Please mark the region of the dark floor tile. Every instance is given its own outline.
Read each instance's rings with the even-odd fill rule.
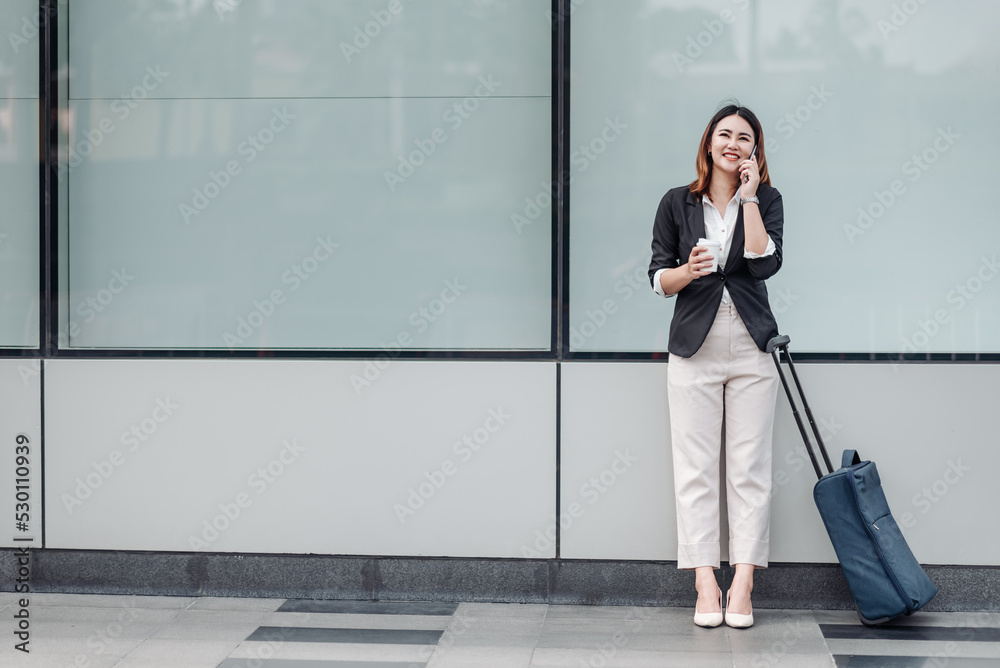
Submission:
[[[988,642],[1000,642],[1000,629],[994,628],[966,627],[904,626],[867,627],[860,625],[832,624],[820,624],[820,628],[825,638],[832,639],[885,640],[920,641]]]
[[[315,660],[274,659],[256,659],[253,664],[256,668],[423,668],[427,663],[401,662],[335,661]],[[219,664],[218,668],[246,668],[249,660],[241,657],[241,659],[228,659]]]
[[[350,601],[299,599],[290,599],[280,606],[276,612],[323,613],[355,614],[410,615],[431,615],[448,616],[453,615],[458,606],[456,603],[414,601]]]
[[[945,658],[936,657],[861,655],[833,655],[837,668],[934,668],[947,666],[947,668],[996,668],[998,659],[982,658],[949,657]]]
[[[278,641],[291,642],[389,644],[436,645],[444,631],[438,630],[370,629],[298,627],[262,626],[245,639],[249,641],[272,642]]]

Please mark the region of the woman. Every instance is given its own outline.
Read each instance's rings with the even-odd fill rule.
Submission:
[[[695,570],[697,598],[694,620],[698,625],[745,628],[753,625],[751,598],[754,568],[768,567],[772,429],[778,376],[765,346],[779,332],[769,305],[764,281],[781,268],[783,217],[781,195],[770,186],[760,121],[748,108],[728,104],[714,115],[703,134],[696,163],[698,176],[690,185],[672,189],[662,198],[655,218],[649,275],[655,293],[677,299],[669,332],[668,397],[673,455],[678,533],[678,568]],[[725,438],[730,563],[736,568],[722,616],[722,595],[713,570],[720,568],[719,476],[723,434]],[[700,238],[721,243],[717,271],[711,271],[714,258],[698,243]]]

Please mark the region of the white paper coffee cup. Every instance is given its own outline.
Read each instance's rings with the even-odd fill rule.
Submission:
[[[696,245],[707,248],[707,254],[713,257],[712,263],[710,271],[715,273],[718,269],[718,262],[721,251],[721,242],[709,240],[705,238],[700,238]]]

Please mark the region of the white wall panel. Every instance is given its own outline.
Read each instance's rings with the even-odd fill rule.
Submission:
[[[998,500],[992,473],[1000,468],[993,408],[1000,371],[997,365],[808,364],[797,367],[836,467],[843,449],[853,448],[877,463],[891,508],[918,559],[923,563],[999,565],[1000,544],[995,532],[982,527],[983,509],[993,508]],[[676,541],[666,393],[667,363],[612,364],[570,363],[563,365],[561,466],[563,512],[577,493],[577,488],[613,460],[615,449],[629,446],[640,464],[615,482],[593,505],[562,538],[563,558],[676,559]],[[835,556],[812,500],[813,473],[783,393],[779,395],[775,430],[771,535],[772,562],[835,562]]]
[[[0,496],[7,519],[4,524],[5,529],[0,534],[0,547],[41,547],[43,523],[42,482],[41,395],[40,364],[37,360],[9,358],[0,360],[0,440],[3,455],[0,459]],[[28,483],[23,482],[23,469],[23,465],[28,468]],[[26,456],[28,461],[18,461],[18,456]],[[19,524],[20,520],[25,522],[24,530]],[[26,502],[27,507],[15,505]],[[27,445],[28,451],[20,449]],[[25,501],[24,492],[29,495]]]
[[[676,560],[676,533],[666,388],[666,364],[567,363],[562,366],[561,391],[561,514],[564,526],[561,536],[561,556],[567,558]]]
[[[552,519],[555,497],[555,366],[551,363],[425,362],[392,361],[381,371],[363,361],[277,361],[78,360],[46,362],[48,547],[189,551],[517,557]],[[426,496],[408,503],[411,489]],[[410,504],[414,513],[398,513]],[[218,525],[218,536],[205,523]]]

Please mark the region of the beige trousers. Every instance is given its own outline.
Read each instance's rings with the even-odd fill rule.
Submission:
[[[720,304],[714,323],[703,345],[690,359],[670,354],[668,366],[668,393],[675,486],[678,535],[678,568],[690,569],[702,566],[720,567],[720,462],[723,428],[725,435],[727,498],[729,527],[729,564],[744,563],[764,567],[768,565],[772,435],[778,380],[772,357],[757,348],[733,304]]]

